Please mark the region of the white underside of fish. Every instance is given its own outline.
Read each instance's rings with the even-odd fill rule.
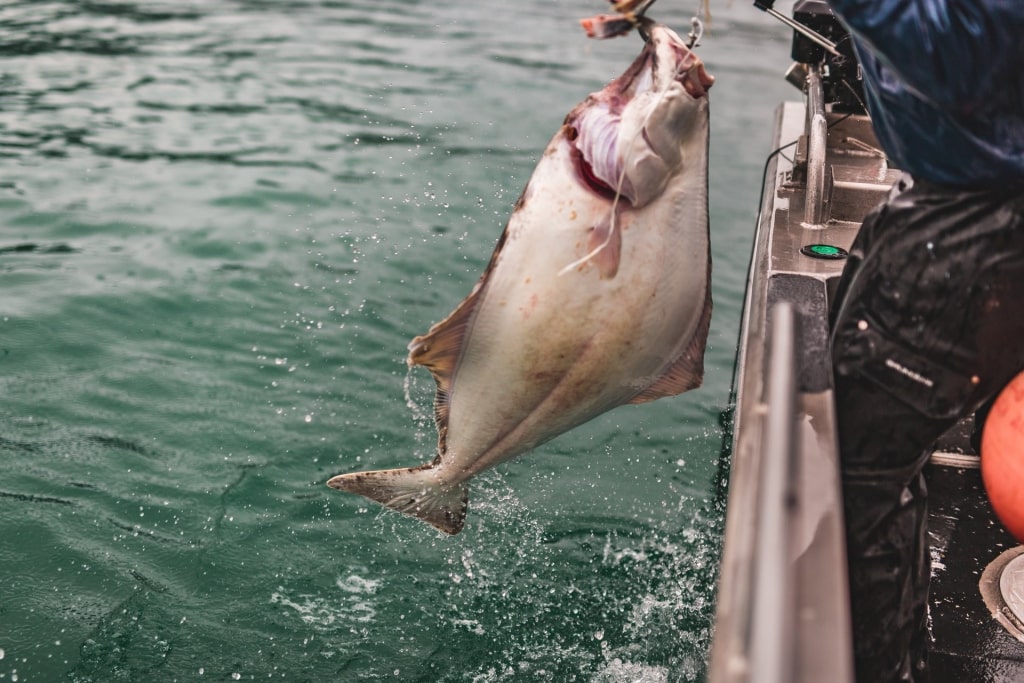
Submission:
[[[700,385],[711,309],[707,195],[708,100],[702,89],[695,98],[670,69],[658,89],[635,97],[652,99],[641,114],[624,109],[621,122],[598,108],[601,98],[623,107],[605,89],[574,109],[543,155],[513,213],[487,270],[469,297],[447,318],[410,344],[409,363],[428,366],[437,381],[438,455],[432,463],[419,467],[338,475],[329,485],[366,496],[389,507],[418,517],[449,533],[457,533],[464,523],[468,478],[531,449],[617,406],[674,395]],[[582,156],[598,177],[598,188],[580,178],[580,160],[587,117],[595,113],[635,132],[610,148],[618,161],[604,165],[587,157],[598,153],[586,148]],[[652,72],[679,57],[664,44],[679,38],[660,25],[651,35]],[[637,59],[631,79],[646,77]],[[701,83],[711,84],[700,66]],[[605,167],[620,169],[613,178]]]
[[[659,395],[671,395],[700,384],[701,360],[685,356],[701,325],[708,298],[708,250],[705,164],[696,164],[692,172],[677,177],[660,201],[637,210],[617,210],[618,265],[614,277],[602,277],[601,253],[565,272],[566,267],[583,259],[593,248],[593,226],[608,223],[608,202],[597,199],[562,169],[571,164],[569,142],[563,138],[538,166],[517,212],[512,216],[504,244],[480,291],[466,330],[464,348],[450,384],[447,445],[437,473],[447,481],[462,480],[534,447],[618,405],[631,402],[669,374],[678,361],[688,359],[685,383]]]

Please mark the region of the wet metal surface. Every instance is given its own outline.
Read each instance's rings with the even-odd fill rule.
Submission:
[[[1024,621],[1024,556],[1018,555],[1005,566],[1000,575],[999,587],[1002,598],[1018,623]]]
[[[932,550],[932,578],[929,608],[932,640],[931,649],[932,683],[990,682],[1005,683],[1024,681],[1024,644],[1018,640],[995,618],[983,599],[979,584],[986,566],[1004,552],[1017,546],[1016,542],[994,517],[982,486],[980,469],[933,466],[926,468],[929,490],[929,531]]]

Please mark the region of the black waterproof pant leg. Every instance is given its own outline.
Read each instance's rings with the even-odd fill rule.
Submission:
[[[850,576],[856,674],[858,682],[927,681],[927,601],[930,566],[926,527],[926,486],[921,472],[932,444],[941,434],[1008,383],[1024,366],[1024,189],[966,190],[916,183],[907,175],[895,187],[887,202],[870,214],[854,244],[838,290],[833,323],[833,361]]]

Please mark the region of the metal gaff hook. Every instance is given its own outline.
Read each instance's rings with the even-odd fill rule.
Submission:
[[[695,15],[691,20],[691,30],[687,37],[689,41],[686,47],[691,50],[698,45],[703,35],[704,29],[703,22]]]

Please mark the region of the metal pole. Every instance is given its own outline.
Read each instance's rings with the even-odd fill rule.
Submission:
[[[754,565],[756,569],[752,598],[753,602],[749,671],[758,683],[789,683],[793,682],[795,644],[793,639],[796,606],[793,570],[790,560],[790,510],[795,500],[791,479],[793,475],[796,409],[796,383],[795,314],[790,302],[779,302],[771,311],[770,354],[766,402],[768,407],[764,439],[765,447],[761,461],[762,488],[757,529],[757,549]]]
[[[807,87],[807,165],[804,222],[807,226],[821,226],[823,213],[827,132],[827,122],[825,117],[823,84],[819,65],[811,65],[808,70]]]

